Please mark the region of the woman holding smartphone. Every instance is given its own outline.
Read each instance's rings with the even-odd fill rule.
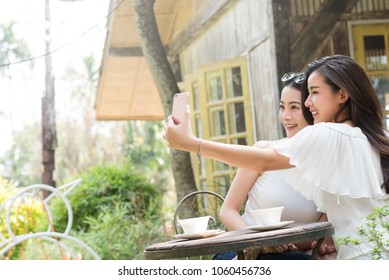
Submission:
[[[308,223],[317,222],[319,219],[326,220],[326,217],[322,217],[323,213],[316,211],[316,207],[313,201],[308,200],[291,188],[276,171],[270,171],[262,173],[252,170],[239,168],[235,177],[230,187],[224,202],[220,210],[219,216],[224,225],[230,230],[235,230],[255,225],[255,221],[250,212],[251,210],[283,206],[285,207],[281,218],[282,221],[294,221],[300,223]],[[287,138],[293,137],[299,131],[309,125],[313,124],[313,118],[309,111],[303,104],[303,99],[301,93],[301,84],[304,77],[304,73],[287,73],[282,77],[283,87],[281,94],[279,109],[279,118],[286,132]],[[263,248],[259,251],[252,251],[246,254],[246,257],[258,259],[310,259],[310,254],[304,252],[312,248],[312,242],[305,242],[298,244],[286,244],[282,246]],[[331,238],[327,238],[326,243],[321,246],[320,255],[335,253],[336,251]],[[213,259],[231,259],[236,256],[236,252],[227,252],[218,254]],[[253,146],[260,147],[268,147],[271,142],[265,141],[259,141]],[[247,199],[243,216],[240,215],[240,211],[246,200]]]
[[[165,137],[172,148],[193,152],[231,165],[263,172],[276,169],[292,186],[296,190],[309,199],[313,200],[320,210],[325,211],[329,220],[335,228],[334,240],[338,253],[338,259],[370,259],[374,245],[366,241],[357,248],[343,245],[337,245],[336,240],[342,237],[358,238],[358,228],[364,224],[365,218],[375,208],[389,205],[389,143],[378,98],[364,70],[352,58],[342,55],[333,55],[315,61],[308,65],[301,91],[306,98],[304,105],[308,107],[314,119],[314,125],[305,127],[293,137],[283,141],[272,143],[269,147],[263,148],[218,143],[194,137],[191,131],[188,110],[184,123],[175,126],[170,116],[168,119],[169,123],[165,128],[166,132]]]

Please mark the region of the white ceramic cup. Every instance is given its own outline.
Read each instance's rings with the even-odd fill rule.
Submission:
[[[281,217],[284,206],[280,206],[282,207],[278,207],[259,209],[250,211],[250,213],[254,219],[256,223],[256,225],[261,226],[266,226],[276,224],[280,222],[281,221]]]
[[[211,216],[202,216],[200,217],[184,219],[179,219],[178,222],[184,231],[185,234],[192,234],[204,232],[207,230],[210,217]]]

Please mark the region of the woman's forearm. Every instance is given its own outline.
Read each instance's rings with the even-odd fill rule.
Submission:
[[[243,228],[247,226],[244,220],[238,212],[232,209],[221,209],[220,214],[219,212],[219,217],[221,221],[226,227],[229,230],[237,230]]]
[[[254,170],[260,173],[270,170],[286,169],[292,167],[289,163],[289,159],[277,153],[271,148],[260,148],[240,145],[220,143],[202,139],[197,141],[197,148],[192,146],[191,151],[196,153],[199,152],[199,156],[203,156],[209,158],[214,159],[233,166],[243,168]]]
[[[189,120],[189,112],[187,112],[185,120],[182,124],[175,125],[171,116],[168,117],[168,122],[165,128],[165,133],[164,137],[168,141],[171,148],[192,152],[198,155],[220,161],[229,165],[254,170],[261,173],[270,170],[284,169],[292,167],[289,163],[289,159],[288,158],[277,153],[271,148],[265,148],[251,147],[242,145],[228,144],[211,141],[195,137],[192,133]]]

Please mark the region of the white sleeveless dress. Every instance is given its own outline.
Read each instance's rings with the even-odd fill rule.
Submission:
[[[283,206],[285,207],[282,214],[281,221],[291,221],[309,223],[318,221],[322,213],[319,213],[316,209],[314,202],[305,198],[284,181],[276,171],[268,171],[258,178],[248,195],[248,199],[245,207],[245,211],[242,217],[249,226],[255,225],[255,221],[250,213],[251,210]]]

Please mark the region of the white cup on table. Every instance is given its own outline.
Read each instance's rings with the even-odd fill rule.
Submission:
[[[178,222],[179,224],[182,228],[185,234],[192,234],[201,233],[207,231],[209,219],[212,217],[210,216],[203,216],[199,217],[184,219],[179,219]]]
[[[282,207],[276,207],[260,209],[250,211],[250,213],[254,219],[256,223],[256,225],[261,226],[265,226],[277,224],[281,221],[281,217],[284,206],[280,206]]]

